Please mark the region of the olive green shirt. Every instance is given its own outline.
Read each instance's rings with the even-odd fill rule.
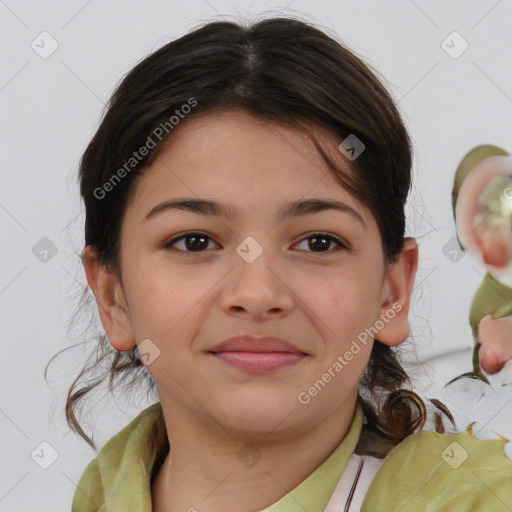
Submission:
[[[442,434],[426,431],[410,435],[389,453],[373,478],[361,506],[361,512],[415,512],[442,511],[459,512],[482,511],[503,512],[512,510],[512,461],[505,456],[504,446],[508,440],[504,436],[491,440],[477,440],[472,436],[473,423],[459,434]],[[151,512],[151,480],[170,448],[160,405],[160,401],[143,411],[128,425],[108,441],[86,468],[77,486],[72,505],[72,512]],[[326,505],[358,441],[363,422],[363,411],[358,403],[353,420],[346,436],[326,460],[297,487],[261,512],[321,512]]]
[[[495,279],[491,273],[487,272],[474,297],[470,308],[469,321],[474,335],[476,336],[479,322],[485,315],[492,314],[494,319],[501,318],[512,315],[512,290],[511,288]]]

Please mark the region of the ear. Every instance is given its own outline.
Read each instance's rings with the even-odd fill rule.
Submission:
[[[88,283],[96,298],[101,321],[110,343],[115,349],[123,351],[128,350],[136,344],[132,330],[130,316],[121,283],[117,275],[107,271],[98,260],[97,254],[92,246],[86,246],[82,252],[82,260],[85,270]]]
[[[380,320],[385,326],[377,332],[375,338],[387,345],[393,346],[402,343],[409,335],[409,326],[408,315],[410,304],[410,297],[418,264],[418,246],[414,238],[408,237],[405,240],[405,247],[395,262],[390,266],[382,288],[380,315]]]

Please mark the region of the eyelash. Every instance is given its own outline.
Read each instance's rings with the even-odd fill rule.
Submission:
[[[214,240],[205,233],[196,231],[189,231],[191,232],[186,232],[164,243],[162,247],[166,250],[171,252],[180,253],[180,255],[190,255],[207,252],[206,250],[200,251],[191,251],[173,248],[172,245],[183,239],[194,236],[201,236],[212,240]],[[334,252],[344,251],[351,251],[352,249],[340,239],[332,235],[321,232],[317,232],[301,240],[297,245],[311,238],[317,237],[319,236],[335,242],[339,246],[333,251],[320,252],[310,251],[306,251],[314,254],[323,255],[328,255]]]

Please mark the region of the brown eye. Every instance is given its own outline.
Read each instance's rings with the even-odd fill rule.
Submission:
[[[208,241],[212,239],[204,233],[198,232],[189,232],[181,235],[170,240],[162,246],[167,250],[185,253],[204,252],[208,247]],[[183,240],[182,248],[175,248],[174,245]]]
[[[308,241],[308,247],[312,252],[325,253],[329,253],[336,252],[342,250],[349,250],[348,245],[344,243],[336,237],[327,234],[321,233],[316,233],[306,238],[305,238],[301,243]],[[328,251],[329,248],[333,242],[338,246],[333,251]]]

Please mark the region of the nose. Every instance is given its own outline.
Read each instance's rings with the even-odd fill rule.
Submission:
[[[280,266],[275,264],[275,258],[263,251],[254,261],[246,260],[235,252],[233,259],[234,268],[226,277],[221,298],[221,306],[228,315],[241,315],[255,319],[274,318],[287,315],[293,308],[295,297],[289,280]]]

